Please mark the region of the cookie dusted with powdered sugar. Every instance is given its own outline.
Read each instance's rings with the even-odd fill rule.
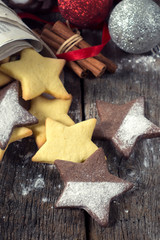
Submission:
[[[126,157],[129,157],[133,149],[133,148],[137,141],[143,138],[149,138],[160,137],[160,128],[147,119],[144,115],[144,98],[142,97],[122,105],[108,103],[103,101],[97,101],[97,106],[98,112],[100,119],[100,123],[96,127],[92,137],[102,139],[107,139],[111,140],[113,144],[118,151],[119,152]]]
[[[5,149],[9,141],[12,132],[15,127],[16,127],[24,126],[34,124],[38,122],[37,118],[32,115],[19,104],[19,82],[15,81],[3,88],[0,92],[0,147],[3,151]]]
[[[55,206],[58,208],[80,208],[86,210],[90,216],[96,220],[101,226],[107,226],[109,218],[109,214],[110,202],[116,197],[123,193],[132,188],[132,184],[117,177],[109,173],[106,164],[106,159],[102,148],[99,148],[96,152],[91,155],[85,162],[81,163],[74,163],[66,161],[58,160],[55,161],[55,165],[56,165],[64,182],[65,187]]]

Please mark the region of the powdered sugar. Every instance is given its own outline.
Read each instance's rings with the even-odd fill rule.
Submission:
[[[43,203],[49,202],[49,199],[47,197],[43,197],[42,200]]]
[[[147,119],[143,116],[143,107],[138,103],[140,102],[135,102],[135,103],[130,110],[127,115],[124,119],[121,125],[117,131],[117,132],[113,138],[113,141],[123,150],[124,150],[133,146],[138,136],[139,136],[146,133],[150,130],[151,130],[154,125]]]
[[[4,98],[2,100],[0,104],[0,117],[1,115],[0,122],[0,139],[3,145],[8,138],[12,128],[12,124],[16,119],[17,117],[14,111],[16,111],[15,110],[11,103],[13,100],[13,102],[15,101],[15,97],[16,91],[15,89],[9,89],[6,94]]]
[[[105,182],[68,182],[62,195],[56,205],[58,207],[65,207],[69,206],[74,207],[79,207],[85,209],[85,210],[93,213],[99,220],[103,221],[108,219],[109,209],[110,200],[124,191],[127,187],[128,183]]]
[[[128,213],[129,212],[128,209],[125,209],[125,213]]]
[[[147,157],[144,157],[144,161],[143,164],[147,169],[149,166],[149,161]]]
[[[131,58],[130,56],[127,58],[122,58],[118,66],[117,72],[119,72],[123,69],[124,71],[126,67],[128,70],[128,68],[135,69],[139,66],[140,67],[145,71],[147,72],[151,70],[156,71],[160,71],[160,60],[155,58],[156,57],[150,56],[134,56],[134,58]]]
[[[6,145],[13,127],[15,126],[22,125],[31,124],[32,122],[34,123],[36,122],[36,118],[29,113],[19,105],[18,98],[18,90],[17,88],[18,86],[16,82],[13,83],[9,85],[11,86],[7,89],[6,88],[6,92],[0,103],[0,117],[1,115],[0,122],[0,141],[4,148]]]
[[[48,164],[48,166],[47,164],[48,168],[52,169],[56,169],[56,166],[53,164]]]
[[[23,184],[21,184],[22,191],[22,195],[24,196],[28,195],[31,191],[44,188],[45,186],[44,177],[43,179],[42,175],[37,175],[39,176],[35,179],[29,181],[31,182],[30,185],[26,186]]]

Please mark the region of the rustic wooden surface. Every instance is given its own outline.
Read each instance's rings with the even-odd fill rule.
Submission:
[[[101,227],[86,213],[82,210],[70,210],[72,209],[58,210],[54,209],[54,204],[56,200],[63,188],[63,184],[60,179],[58,172],[53,165],[34,163],[31,162],[31,157],[36,152],[36,147],[33,138],[28,138],[21,141],[16,142],[10,145],[0,165],[0,240],[102,240],[160,240],[159,207],[160,203],[159,196],[160,192],[159,187],[160,181],[159,177],[160,165],[160,139],[143,140],[137,143],[132,154],[129,159],[120,158],[116,153],[114,149],[108,141],[96,141],[97,145],[103,147],[107,157],[108,168],[111,173],[134,183],[134,188],[122,196],[112,202],[110,212],[110,226],[106,228]],[[94,117],[98,118],[95,104],[96,100],[103,100],[114,103],[124,103],[140,96],[145,96],[145,116],[160,127],[160,89],[159,85],[160,77],[160,60],[157,59],[152,63],[153,57],[147,58],[150,54],[137,55],[133,55],[125,53],[116,47],[112,41],[104,48],[103,53],[118,64],[118,71],[114,74],[110,74],[106,72],[101,78],[96,79],[91,76],[85,80],[80,79],[73,73],[69,70],[65,68],[65,85],[67,89],[73,96],[73,102],[70,111],[70,115],[75,122]],[[84,38],[89,42],[95,44],[100,43],[101,36],[99,31],[84,30],[83,33]]]
[[[0,167],[0,239],[7,240],[31,240],[66,239],[70,240],[75,239],[86,239],[85,218],[84,212],[79,210],[73,210],[69,211],[61,210],[57,210],[54,208],[54,204],[62,189],[63,185],[60,179],[58,172],[53,165],[32,163],[31,158],[37,149],[33,139],[31,138],[27,138],[21,141],[11,144],[4,157]],[[75,75],[73,79],[72,73],[66,72],[65,76],[67,80],[68,91],[71,91],[75,100],[71,109],[71,115],[75,122],[78,122],[82,120],[81,113],[81,100],[80,81]]]
[[[159,195],[160,191],[159,188],[160,180],[159,176],[160,164],[160,139],[156,139],[144,140],[137,143],[135,148],[132,154],[128,160],[118,157],[113,148],[109,142],[97,142],[98,145],[103,147],[108,158],[108,165],[110,172],[122,178],[133,182],[135,186],[131,191],[127,193],[117,200],[112,203],[112,208],[110,212],[110,220],[111,226],[108,228],[100,228],[95,222],[89,218],[88,231],[88,239],[97,240],[115,239],[122,240],[137,240],[141,239],[148,240],[156,240],[160,239],[159,207]],[[107,73],[99,79],[85,79],[83,84],[85,117],[89,118],[93,116],[98,118],[95,104],[96,100],[103,100],[114,103],[124,103],[143,95],[145,99],[145,116],[160,127],[160,96],[159,92],[160,66],[160,59],[155,60],[149,55],[133,55],[122,52],[111,42],[105,47],[104,54],[111,58],[118,64],[118,71],[113,75]],[[89,42],[89,35],[87,31],[85,35]]]

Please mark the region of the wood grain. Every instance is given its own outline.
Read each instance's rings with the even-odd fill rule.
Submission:
[[[31,162],[31,158],[37,149],[33,138],[28,138],[10,145],[0,166],[0,240],[51,240],[49,239],[59,240],[159,240],[160,236],[159,211],[160,201],[159,197],[160,193],[159,187],[160,181],[159,177],[160,165],[160,139],[156,139],[144,140],[137,143],[132,154],[129,159],[120,158],[109,141],[95,141],[99,147],[103,147],[107,157],[108,168],[111,173],[134,183],[134,187],[131,191],[116,199],[111,203],[110,214],[110,226],[106,228],[101,227],[86,213],[82,210],[74,210],[70,209],[62,210],[58,210],[54,209],[54,204],[59,195],[62,190],[63,186],[58,173],[53,165],[34,163]],[[65,86],[69,92],[73,95],[73,101],[70,111],[70,115],[75,122],[94,117],[98,119],[95,100],[103,100],[114,103],[124,103],[140,96],[145,96],[145,116],[160,127],[160,87],[159,83],[160,75],[160,59],[153,62],[151,57],[149,64],[146,59],[149,54],[135,55],[124,53],[111,42],[105,47],[102,53],[107,57],[113,60],[118,66],[118,71],[114,74],[110,74],[106,72],[101,78],[95,78],[91,75],[89,79],[81,80],[73,73],[69,70],[65,68]],[[82,35],[92,45],[101,43],[101,31],[93,30],[94,31],[83,30]],[[42,16],[45,20],[52,21],[62,19],[59,13]],[[37,27],[37,22],[25,20],[30,27]],[[43,27],[40,22],[38,26]],[[158,4],[160,0],[155,0]]]
[[[141,239],[146,240],[156,240],[160,239],[159,208],[160,203],[159,198],[160,191],[159,188],[160,180],[159,176],[160,166],[160,158],[159,153],[160,139],[141,140],[137,143],[132,154],[129,159],[125,159],[118,156],[115,150],[111,145],[109,141],[103,142],[97,142],[98,146],[102,146],[107,156],[108,166],[111,173],[116,175],[133,183],[134,187],[131,191],[116,199],[111,203],[110,218],[110,226],[107,228],[102,228],[93,220],[88,217],[89,221],[88,228],[89,228],[88,239],[93,240],[129,240],[137,240]],[[112,75],[107,73],[99,79],[93,79],[92,77],[84,80],[84,104],[85,118],[96,117],[98,118],[95,104],[96,100],[103,100],[108,102],[121,104],[143,95],[145,99],[145,116],[160,127],[160,93],[159,95],[160,63],[159,59],[155,60],[150,55],[133,55],[125,53],[119,49],[111,42],[105,47],[103,54],[108,57],[109,57],[118,64],[118,69],[116,73]],[[89,42],[89,32],[84,32],[84,34]],[[100,41],[100,35],[97,35],[96,39]]]
[[[54,208],[54,204],[60,194],[64,184],[62,183],[58,172],[54,165],[35,163],[31,162],[31,158],[37,149],[33,138],[27,138],[22,141],[16,142],[10,145],[0,166],[0,235],[3,240],[17,240],[21,239],[26,240],[35,240],[64,239],[73,240],[80,239],[85,240],[86,238],[85,219],[84,212],[79,210],[58,210]],[[79,79],[66,70],[65,73],[65,84],[67,89],[73,96],[73,101],[70,112],[70,116],[77,122],[82,120],[81,111],[81,95]]]

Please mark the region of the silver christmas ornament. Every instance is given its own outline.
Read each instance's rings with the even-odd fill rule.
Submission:
[[[109,20],[109,29],[110,35],[112,39],[118,47],[127,52],[136,54],[148,52],[157,45],[160,41],[160,7],[156,3],[151,0],[124,0],[115,6],[111,14]]]

